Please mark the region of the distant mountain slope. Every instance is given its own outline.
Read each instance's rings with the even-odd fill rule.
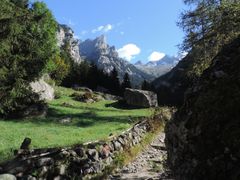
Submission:
[[[134,65],[139,69],[150,75],[155,76],[153,77],[157,78],[165,74],[171,70],[179,61],[179,59],[175,57],[173,57],[166,55],[161,59],[157,61],[152,61],[145,64],[144,65],[141,61],[137,61]]]
[[[159,102],[160,104],[169,105],[180,105],[183,103],[185,90],[186,91],[194,81],[188,74],[190,70],[191,70],[194,63],[194,55],[190,52],[186,57],[181,60],[171,71],[160,77],[154,80],[152,83],[155,87],[157,89]]]
[[[80,53],[83,58],[90,62],[92,62],[102,69],[107,73],[110,73],[114,68],[114,66],[117,70],[119,74],[120,79],[122,80],[124,75],[126,72],[129,74],[131,81],[133,85],[138,86],[141,84],[144,79],[150,81],[154,80],[154,76],[148,74],[137,68],[132,64],[119,57],[117,52],[114,46],[109,46],[106,41],[106,37],[102,35],[102,36],[99,37],[93,40],[88,39],[80,43],[79,48],[80,46]]]
[[[146,73],[147,74],[148,74],[155,77],[156,78],[157,78],[165,74],[171,70],[172,69],[172,65],[168,65],[156,66],[138,65],[135,64],[136,67],[140,70]]]
[[[157,66],[166,65],[170,65],[174,66],[179,62],[179,58],[172,56],[167,55],[165,56],[161,59],[157,61],[151,61],[146,64],[146,65],[151,66]]]

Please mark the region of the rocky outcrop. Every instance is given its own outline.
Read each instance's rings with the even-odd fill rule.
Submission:
[[[66,25],[60,25],[59,23],[58,27],[57,36],[58,45],[60,48],[64,47],[68,42],[69,46],[69,48],[68,46],[70,52],[69,53],[74,61],[74,62],[79,63],[82,61],[80,56],[79,47],[79,40],[74,37],[74,33],[72,29]]]
[[[15,151],[16,158],[0,165],[0,177],[2,176],[6,177],[8,176],[12,178],[12,180],[16,177],[19,179],[74,179],[76,176],[78,180],[82,178],[103,172],[105,168],[112,164],[116,155],[124,150],[126,150],[130,147],[137,145],[144,138],[146,133],[151,129],[148,121],[145,120],[134,125],[134,127],[124,132],[118,136],[110,138],[107,142],[100,141],[96,142],[92,142],[74,146],[75,147],[63,148],[35,149],[33,150],[28,149],[32,139],[26,138],[23,143],[25,147],[21,146],[21,149]]]
[[[223,49],[214,59],[209,69],[205,70],[198,83],[188,90],[183,107],[177,112],[174,119],[169,122],[166,128],[166,144],[168,152],[168,161],[171,168],[174,172],[178,180],[236,180],[240,179],[240,105],[240,37]]]
[[[140,107],[157,107],[158,105],[157,99],[157,95],[153,92],[149,91],[145,91],[141,90],[133,89],[126,88],[125,92],[124,93],[124,98],[128,105],[130,105]]]
[[[93,40],[89,39],[80,43],[80,52],[82,57],[91,63],[97,64],[98,68],[103,69],[105,73],[110,73],[114,68],[115,67],[119,74],[120,80],[123,80],[124,74],[127,73],[129,74],[131,81],[134,85],[140,85],[144,79],[150,81],[154,79],[154,77],[150,75],[145,73],[137,68],[132,64],[119,57],[117,52],[114,46],[109,46],[106,41],[106,37],[102,35],[102,36],[99,37]]]
[[[50,85],[45,82],[43,78],[40,79],[40,80],[30,83],[30,87],[32,88],[33,92],[38,93],[40,96],[40,100],[53,100],[54,98],[54,90]]]

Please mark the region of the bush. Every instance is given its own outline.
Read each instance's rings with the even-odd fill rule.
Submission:
[[[76,92],[71,95],[76,101],[84,102],[88,102],[90,100],[94,100],[95,102],[95,98],[93,93],[85,92],[87,93],[82,94],[78,92]]]

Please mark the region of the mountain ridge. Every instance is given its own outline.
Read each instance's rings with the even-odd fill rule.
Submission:
[[[101,70],[102,68],[104,72],[109,73],[115,68],[118,71],[120,80],[123,80],[124,74],[128,73],[131,81],[134,86],[140,86],[143,81],[145,80],[150,81],[154,80],[154,76],[150,75],[139,69],[132,64],[122,58],[120,58],[116,49],[115,46],[111,46],[107,44],[106,36],[102,35],[92,40],[88,39],[84,41],[79,44],[80,54],[81,54],[83,58],[85,58],[88,62],[96,64]]]

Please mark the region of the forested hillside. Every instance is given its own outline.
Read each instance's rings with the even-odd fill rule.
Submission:
[[[213,59],[222,48],[224,45],[229,43],[237,37],[240,33],[239,28],[240,30],[240,6],[239,1],[234,0],[222,1],[189,1],[184,1],[187,5],[196,7],[182,13],[179,25],[185,32],[185,38],[181,48],[184,51],[188,52],[188,54],[178,65],[165,75],[153,81],[153,85],[157,88],[158,96],[160,104],[176,105],[178,106],[183,104],[184,94],[187,90],[201,75],[204,70],[209,67]]]

